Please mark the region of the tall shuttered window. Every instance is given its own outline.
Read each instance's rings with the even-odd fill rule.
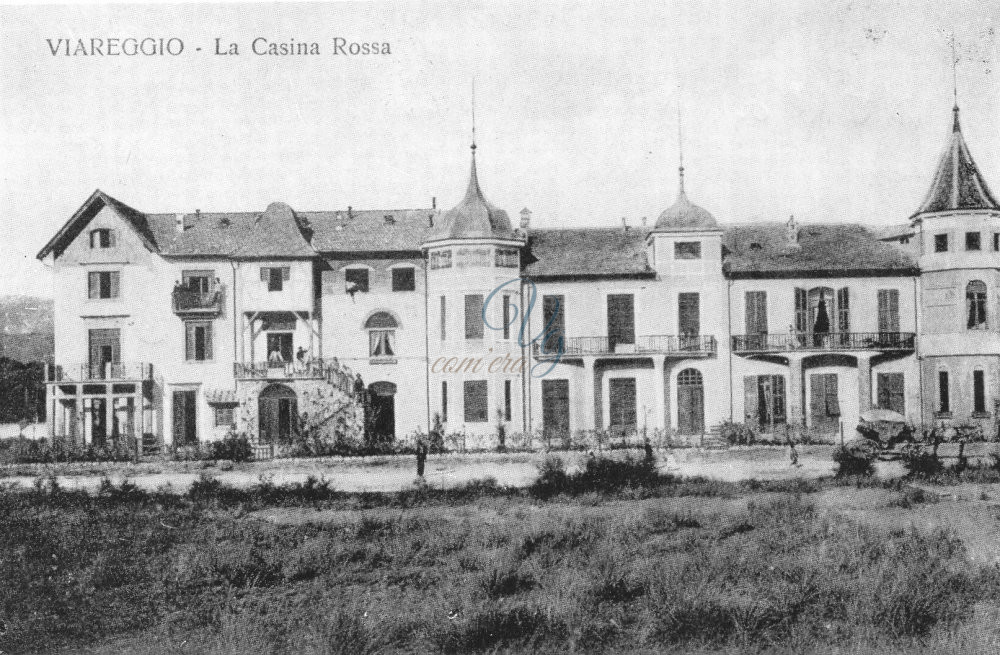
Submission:
[[[483,304],[483,296],[480,294],[471,294],[465,296],[465,339],[481,339],[484,337]]]
[[[463,382],[464,400],[464,419],[466,423],[488,422],[488,380],[473,380]]]
[[[878,291],[877,295],[878,309],[878,331],[882,333],[898,333],[900,328],[899,311],[899,291],[894,289],[883,289]]]
[[[986,414],[985,384],[985,375],[983,370],[975,370],[973,373],[973,412],[976,414]]]
[[[888,409],[905,415],[905,381],[903,373],[878,373],[877,378],[877,393],[878,407],[882,409]]]
[[[208,361],[213,359],[212,344],[212,322],[191,322],[185,323],[185,337],[186,354],[185,359],[188,361]]]
[[[950,413],[950,400],[949,375],[947,371],[938,371],[938,395],[939,399],[938,408],[939,413]]]
[[[678,294],[678,302],[679,332],[682,337],[691,337],[700,335],[700,297],[698,293],[694,292],[683,292]]]

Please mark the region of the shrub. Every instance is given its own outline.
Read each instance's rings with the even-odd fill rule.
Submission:
[[[914,444],[905,446],[902,450],[902,454],[903,464],[907,471],[909,477],[928,477],[936,475],[943,471],[943,465],[935,450],[927,450],[921,445]]]
[[[253,449],[246,435],[229,433],[222,441],[212,442],[209,447],[212,459],[220,459],[231,460],[234,462],[244,462],[250,460],[253,455]]]
[[[562,459],[555,455],[547,455],[538,466],[539,476],[530,488],[531,493],[537,497],[545,499],[563,492],[567,490],[569,478],[567,474],[565,465]]]
[[[876,458],[878,446],[867,440],[855,440],[837,448],[833,454],[833,460],[838,464],[837,477],[858,476],[871,476],[874,472],[874,462]]]
[[[726,420],[721,423],[720,430],[720,435],[728,441],[732,445],[752,445],[756,439],[756,435],[749,425]]]

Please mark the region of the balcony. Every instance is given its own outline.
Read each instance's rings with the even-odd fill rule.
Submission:
[[[258,362],[242,363],[238,362],[234,364],[234,375],[238,380],[309,379],[327,379],[331,367],[325,363],[323,359],[315,358],[306,361],[280,362]]]
[[[188,317],[215,317],[221,315],[223,304],[223,289],[220,287],[206,292],[179,287],[172,291],[173,312],[179,316]]]
[[[78,364],[46,366],[46,382],[60,383],[101,382],[111,381],[118,382],[139,382],[153,379],[153,368],[151,363],[106,363],[104,364]]]
[[[732,350],[738,354],[763,354],[793,351],[836,352],[851,351],[910,352],[915,349],[915,333],[905,332],[845,332],[843,333],[808,334],[778,334],[734,335],[732,339]]]
[[[716,353],[717,345],[715,337],[710,335],[688,336],[664,335],[637,336],[634,343],[625,343],[606,337],[572,337],[563,339],[561,354],[555,339],[549,339],[543,349],[541,344],[533,342],[533,354],[535,358],[553,359],[558,356],[562,358],[575,358],[585,356],[613,357],[625,359],[640,356],[662,355],[675,356],[680,358],[699,357],[706,357]]]

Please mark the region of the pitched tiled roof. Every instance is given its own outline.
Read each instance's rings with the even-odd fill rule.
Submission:
[[[838,276],[851,275],[909,275],[917,273],[917,265],[908,255],[889,244],[878,240],[877,235],[863,225],[851,224],[803,225],[800,230],[797,247],[787,245],[785,224],[776,222],[733,225],[724,227],[723,243],[728,252],[724,260],[725,269],[730,277]]]
[[[655,273],[648,264],[645,243],[648,229],[591,228],[587,229],[530,230],[524,272],[527,277],[540,278],[654,277]]]
[[[158,251],[158,242],[149,222],[144,214],[140,212],[97,189],[91,195],[74,214],[41,250],[37,255],[38,259],[43,259],[54,252],[58,255],[71,242],[79,235],[92,218],[98,214],[104,207],[108,207],[120,215],[122,219],[131,224],[147,248],[153,251]]]
[[[962,136],[959,120],[959,108],[954,106],[953,130],[947,147],[941,158],[930,188],[922,204],[914,216],[926,213],[955,210],[976,209],[1000,209],[976,165]]]
[[[317,251],[326,252],[409,251],[418,251],[430,227],[431,217],[437,223],[439,212],[434,209],[407,209],[403,210],[383,210],[316,212],[300,212],[310,223],[313,230],[313,246]]]

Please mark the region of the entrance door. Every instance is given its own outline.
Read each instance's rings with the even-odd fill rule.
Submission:
[[[837,432],[839,424],[840,412],[838,390],[838,374],[811,374],[810,379],[810,393],[811,427],[816,431],[827,434]]]
[[[118,364],[120,360],[120,329],[89,329],[90,379],[105,379],[107,372],[114,367],[107,364]]]
[[[542,384],[543,424],[543,430],[547,438],[563,439],[569,436],[569,381],[564,379],[557,379],[553,380],[543,379]],[[593,411],[593,408],[583,408],[587,411]]]
[[[636,378],[611,378],[609,382],[609,393],[610,427],[613,432],[630,434],[636,431],[637,418],[636,401]]]
[[[285,443],[289,442],[296,429],[297,423],[297,398],[295,392],[285,385],[275,384],[267,387],[260,394],[258,399],[259,429],[259,441],[264,444]]]
[[[391,441],[395,436],[395,396],[397,387],[393,382],[379,381],[369,385],[368,402],[366,408],[366,426],[369,440],[373,442],[384,442]]]
[[[609,352],[614,353],[618,344],[635,344],[634,315],[634,296],[630,294],[612,294],[607,296],[607,309]]]
[[[198,443],[196,410],[197,392],[193,390],[173,391],[173,428],[174,444],[179,445],[193,445]]]
[[[689,435],[702,434],[704,430],[704,391],[701,373],[695,369],[686,369],[678,375],[678,430],[679,434]]]

